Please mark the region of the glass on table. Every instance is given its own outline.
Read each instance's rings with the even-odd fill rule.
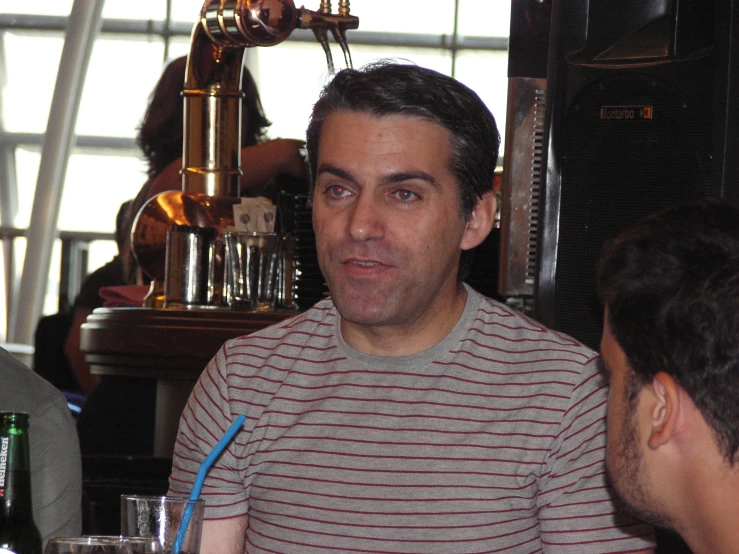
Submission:
[[[126,540],[121,537],[110,536],[112,537],[79,537],[53,538],[49,539],[44,550],[44,554],[135,554],[131,546]]]
[[[89,535],[84,538],[122,540],[129,544],[132,554],[163,554],[164,551],[157,537],[120,536],[109,536]]]
[[[181,553],[199,553],[201,539],[204,508],[204,499],[192,500],[185,497],[151,496],[133,495],[121,495],[121,533],[127,537],[147,537],[156,539],[164,552],[171,552],[175,542],[187,507],[191,510],[186,532],[182,540],[181,547]]]
[[[274,310],[277,279],[278,259],[281,253],[281,239],[279,234],[264,232],[229,231],[225,233],[226,255],[226,271],[225,278],[230,287],[229,305],[232,309],[261,312]]]

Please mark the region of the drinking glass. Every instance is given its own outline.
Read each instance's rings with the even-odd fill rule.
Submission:
[[[84,538],[101,539],[113,539],[125,541],[131,548],[132,554],[163,554],[163,549],[157,537],[118,536],[115,537],[107,536],[88,535]]]
[[[275,297],[276,277],[281,245],[280,235],[274,233],[260,232],[230,231],[225,233],[226,248],[228,253],[227,258],[227,280],[232,287],[230,305],[233,309],[261,312],[274,310],[275,306]]]
[[[171,551],[176,539],[184,513],[189,505],[191,511],[186,533],[181,545],[181,552],[199,553],[204,509],[204,499],[190,500],[185,497],[172,497],[129,495],[121,495],[121,531],[124,536],[147,537],[156,539],[161,546],[163,552]]]
[[[44,550],[44,554],[133,554],[131,546],[127,541],[119,537],[77,537],[73,538],[50,538]]]

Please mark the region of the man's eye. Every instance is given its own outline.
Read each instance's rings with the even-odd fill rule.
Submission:
[[[400,189],[395,192],[395,194],[401,201],[406,202],[415,200],[418,196],[417,194],[409,190],[405,189]]]
[[[327,188],[326,191],[329,196],[336,198],[340,198],[345,196],[348,194],[348,190],[344,186],[340,185],[332,185]]]

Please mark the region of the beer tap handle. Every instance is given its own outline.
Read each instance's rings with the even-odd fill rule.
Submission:
[[[328,37],[327,27],[324,24],[319,26],[314,26],[312,29],[317,40],[322,47],[325,53],[329,74],[332,75],[335,73],[335,68],[332,55],[330,48]],[[331,16],[332,11],[331,4],[331,0],[321,0],[318,12],[319,14]]]
[[[354,28],[358,28],[358,21],[356,17],[350,15],[350,0],[339,0],[338,14],[341,19],[334,34],[335,38],[342,48],[347,66],[351,68],[353,65],[347,39],[346,38],[346,29],[349,27]]]
[[[359,22],[357,17],[350,15],[350,0],[339,0],[338,5],[338,16],[334,21],[332,28],[332,33],[336,41],[340,46],[344,55],[346,66],[352,68],[353,64],[346,35],[346,29],[357,29]]]

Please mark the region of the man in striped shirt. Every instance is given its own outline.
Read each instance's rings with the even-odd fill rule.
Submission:
[[[658,525],[678,531],[695,554],[739,553],[739,355],[739,209],[718,201],[702,201],[668,208],[628,229],[606,246],[599,267],[599,291],[606,307],[601,350],[611,385],[608,407],[608,465],[615,487],[633,513]]]
[[[203,553],[283,553],[356,552],[389,553],[591,553],[652,551],[652,528],[621,515],[613,506],[604,468],[606,386],[597,370],[597,355],[569,337],[553,332],[503,305],[483,297],[461,281],[460,254],[480,244],[492,228],[496,207],[492,186],[500,138],[492,115],[474,92],[451,78],[416,66],[385,63],[338,73],[316,103],[306,137],[312,178],[313,219],[319,263],[332,297],[292,319],[225,344],[205,370],[182,415],[170,485],[172,494],[188,493],[199,464],[238,413],[248,416],[244,428],[209,473],[202,492],[206,500]]]

